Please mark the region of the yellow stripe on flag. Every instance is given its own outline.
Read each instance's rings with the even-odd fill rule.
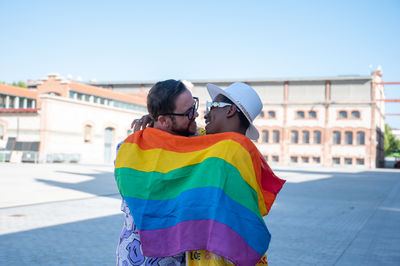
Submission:
[[[129,168],[145,172],[149,172],[154,171],[164,173],[190,165],[198,164],[208,158],[215,157],[224,160],[234,166],[240,173],[243,179],[257,192],[260,213],[266,213],[266,206],[259,186],[255,174],[252,159],[250,155],[246,149],[238,143],[232,140],[223,140],[205,149],[192,152],[181,153],[159,149],[142,150],[136,143],[123,143],[119,150],[116,162],[115,168]]]

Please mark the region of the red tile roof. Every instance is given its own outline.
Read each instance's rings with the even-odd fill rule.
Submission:
[[[120,101],[133,103],[142,105],[146,105],[147,99],[147,94],[140,94],[134,95],[118,93],[111,90],[89,85],[73,82],[72,82],[67,86],[71,89],[70,90],[82,93],[93,95]]]
[[[35,91],[30,89],[13,86],[2,84],[0,84],[0,93],[10,95],[16,96],[29,98],[33,99],[37,99],[38,94],[37,91]]]

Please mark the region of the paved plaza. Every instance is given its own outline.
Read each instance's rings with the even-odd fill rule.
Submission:
[[[265,221],[273,237],[268,252],[270,265],[400,265],[400,171],[385,169],[374,170],[356,169],[288,167],[272,166],[277,175],[287,181]],[[0,164],[0,265],[115,265],[115,251],[123,220],[120,210],[120,198],[114,181],[113,166],[95,166],[67,164]]]

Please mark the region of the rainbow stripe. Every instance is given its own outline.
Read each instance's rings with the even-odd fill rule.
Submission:
[[[265,188],[263,173],[263,162],[257,149],[249,139],[237,133],[227,133],[188,138],[173,135],[157,129],[147,128],[128,137],[120,148],[115,165],[115,175],[117,184],[121,194],[127,203],[132,214],[141,238],[143,255],[151,257],[162,257],[171,256],[184,251],[204,249],[227,258],[238,265],[255,265],[268,249],[270,235],[262,217],[268,212],[276,195],[280,189]]]

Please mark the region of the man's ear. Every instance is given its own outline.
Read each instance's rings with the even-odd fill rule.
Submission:
[[[171,128],[172,124],[172,122],[169,116],[167,115],[160,115],[157,120],[158,124],[163,128],[161,129],[167,130]]]
[[[237,106],[233,104],[230,106],[229,106],[228,110],[227,108],[226,116],[229,118],[233,117],[237,112]]]

